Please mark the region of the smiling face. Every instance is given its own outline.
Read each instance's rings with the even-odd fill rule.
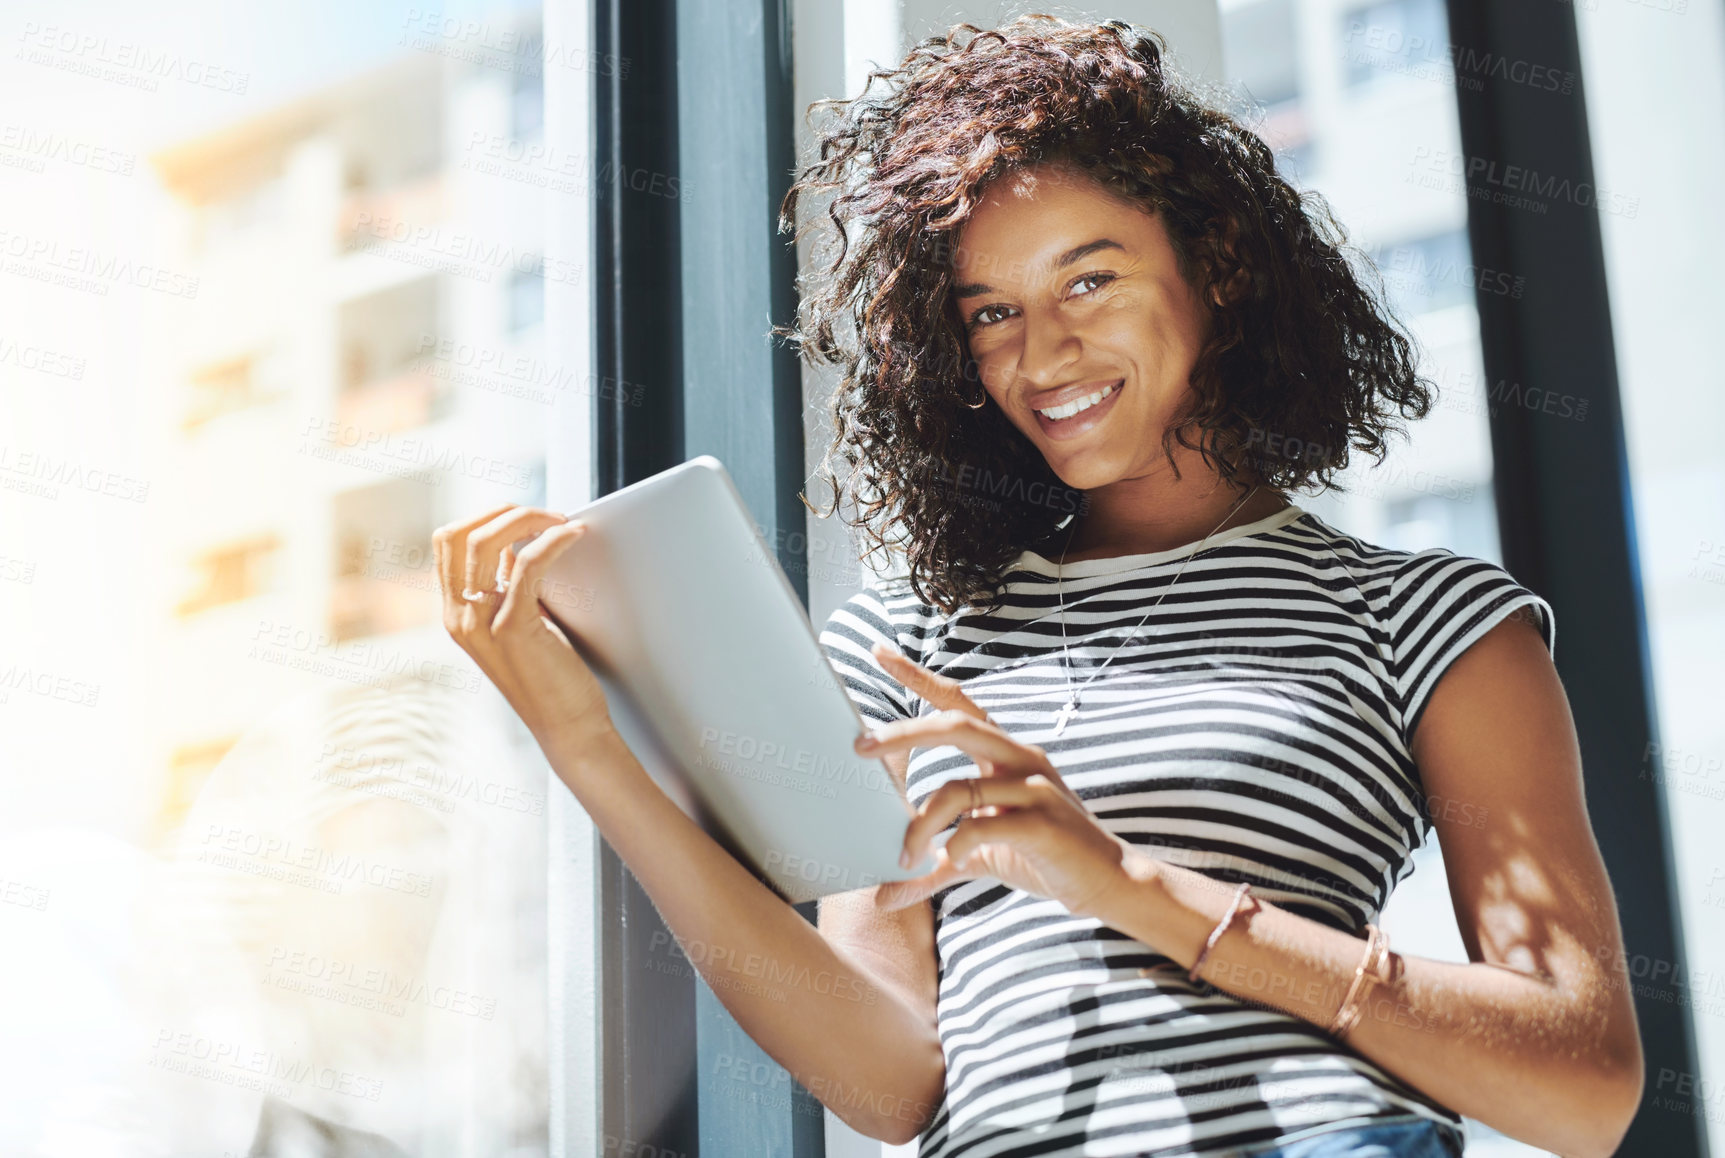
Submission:
[[[1077,170],[1038,165],[997,180],[961,231],[956,248],[953,297],[970,349],[989,395],[1067,485],[1088,490],[1151,474],[1164,462],[1160,439],[1186,401],[1190,374],[1204,339],[1205,315],[1197,295],[1179,274],[1175,254],[1159,217],[1129,204]]]

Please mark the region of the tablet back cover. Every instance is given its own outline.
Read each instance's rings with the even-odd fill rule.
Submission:
[[[553,563],[538,594],[548,613],[561,624],[603,685],[618,732],[657,783],[697,822],[782,897],[796,903],[931,871],[933,857],[907,871],[896,864],[910,807],[884,763],[856,755],[851,743],[866,727],[833,672],[796,596],[719,460],[703,455],[611,494],[575,512],[589,529]]]

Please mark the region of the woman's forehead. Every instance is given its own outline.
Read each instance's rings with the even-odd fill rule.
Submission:
[[[1085,171],[1064,161],[1012,169],[993,180],[981,190],[974,210],[959,231],[961,236],[986,234],[1016,228],[1027,218],[1038,218],[1038,227],[1063,217],[1079,216],[1148,228],[1152,225],[1156,214],[1124,197]]]
[[[1134,251],[1156,242],[1160,224],[1155,214],[1121,201],[1088,181],[1083,185],[1044,181],[987,195],[959,231],[950,250],[955,272],[975,272],[984,266],[1002,274],[1023,276],[1060,263],[1058,256],[1105,237],[1117,243],[1114,248]]]
[[[992,180],[983,190],[982,203],[994,202],[1034,201],[1061,190],[1070,190],[1089,196],[1104,196],[1105,191],[1099,182],[1071,162],[1064,160],[1052,160],[1032,164],[1016,166]]]

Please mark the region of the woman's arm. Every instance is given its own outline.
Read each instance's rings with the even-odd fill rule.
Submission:
[[[894,915],[910,935],[907,947],[927,953],[927,973],[894,972],[817,929],[746,870],[659,789],[615,731],[589,732],[566,729],[539,737],[551,765],[643,887],[680,945],[701,947],[687,956],[745,1032],[842,1120],[870,1138],[901,1144],[916,1137],[938,1105],[946,1072],[930,1001],[913,996],[933,975],[932,927],[919,933],[915,911]],[[831,911],[839,928],[857,930],[856,922],[839,922],[838,914],[863,907],[837,898],[820,906],[823,922]],[[922,905],[922,921],[930,925],[929,907]]]
[[[680,945],[745,1032],[838,1116],[863,1133],[882,1139],[903,1140],[910,1106],[936,1105],[944,1082],[944,1061],[931,1014],[895,980],[886,985],[755,878],[661,791],[615,731],[601,685],[562,631],[545,616],[539,597],[547,568],[585,529],[564,514],[510,504],[433,532],[446,629],[507,699],[601,833],[638,879]]]
[[[1561,683],[1537,629],[1512,615],[1459,656],[1433,690],[1411,746],[1429,798],[1474,807],[1433,809],[1457,916],[1471,965],[1397,955],[1404,967],[1390,987],[1371,986],[1363,1016],[1346,1038],[1348,1046],[1445,1105],[1523,1141],[1575,1158],[1614,1154],[1640,1103],[1644,1066],[1613,895],[1586,813],[1576,733]],[[1243,909],[1211,951],[1199,975],[1219,988],[1327,1027],[1362,957],[1364,941],[1272,905]],[[1093,915],[1189,968],[1227,907],[1233,890],[1204,875],[1131,850],[1118,884],[1093,906]]]
[[[896,989],[899,995],[931,1028],[937,1026],[939,976],[932,905],[927,900],[888,912],[879,905],[880,885],[870,888],[826,896],[819,902],[819,927],[823,936],[845,955],[863,965],[882,984]],[[883,1129],[868,1132],[871,1136],[896,1145],[915,1140],[934,1119],[944,1090],[945,1069],[942,1057],[937,1081],[931,1081],[921,1098],[873,1107],[894,1121],[878,1123]],[[903,781],[902,761],[898,761],[893,771]]]

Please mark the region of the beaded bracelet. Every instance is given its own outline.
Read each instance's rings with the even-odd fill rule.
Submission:
[[[1382,981],[1380,964],[1388,958],[1388,937],[1375,925],[1367,923],[1367,945],[1352,982],[1327,1032],[1338,1040],[1343,1040],[1360,1019],[1362,1004],[1356,1000],[1366,982],[1367,972],[1371,973],[1373,981]]]
[[[1199,979],[1199,970],[1211,949],[1220,938],[1238,910],[1250,887],[1249,882],[1241,881],[1234,894],[1230,906],[1210,934],[1188,973],[1189,980],[1196,983]]]

